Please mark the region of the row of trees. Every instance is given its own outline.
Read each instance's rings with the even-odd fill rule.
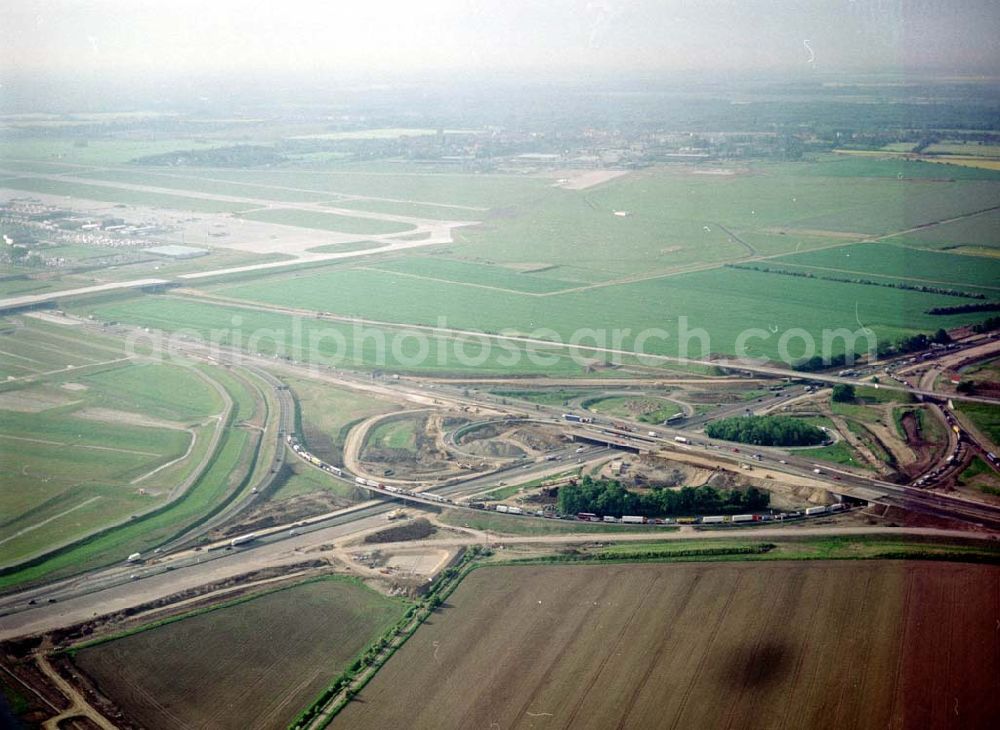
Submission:
[[[947,344],[952,341],[946,330],[940,327],[933,335],[919,334],[901,338],[898,342],[896,346],[897,351],[901,353],[908,353],[921,351],[927,349],[932,344]]]
[[[822,444],[826,439],[826,434],[819,428],[799,419],[786,416],[739,416],[712,422],[706,426],[705,432],[709,437],[742,443],[766,446],[805,446]]]
[[[558,498],[559,511],[564,514],[574,514],[588,512],[603,516],[633,515],[651,517],[659,516],[732,513],[765,509],[769,503],[769,492],[753,487],[743,490],[719,490],[711,486],[693,487],[684,487],[678,490],[657,488],[642,492],[628,491],[619,481],[608,479],[595,479],[585,475],[578,483],[560,487]]]
[[[947,296],[981,300],[986,298],[985,294],[969,292],[964,290],[901,282],[881,281],[862,278],[825,275],[809,272],[749,264],[726,264],[731,268],[756,271],[800,278],[806,278],[841,283],[847,283],[937,294]]]
[[[1000,329],[1000,317],[991,317],[978,324],[972,326],[972,330],[977,333],[982,333],[989,332]]]
[[[953,341],[945,329],[940,328],[934,333],[929,335],[921,333],[916,335],[903,337],[893,346],[885,342],[879,342],[876,349],[876,355],[880,357],[895,353],[904,354],[921,351],[929,348],[933,344],[947,344]],[[817,355],[809,359],[796,363],[794,369],[801,372],[815,372],[854,364],[861,356],[855,353],[851,353],[849,358],[846,352],[827,358]],[[988,329],[977,329],[980,325],[973,326],[973,330],[979,332],[987,331],[1000,327],[1000,318],[990,318],[983,325],[994,321],[998,322]]]
[[[962,305],[941,307],[935,307],[925,311],[930,315],[947,315],[994,311],[1000,311],[1000,302],[988,302],[986,303],[966,304]]]

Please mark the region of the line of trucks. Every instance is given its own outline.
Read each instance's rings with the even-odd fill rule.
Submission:
[[[595,514],[582,512],[575,515],[559,515],[541,510],[526,513],[521,507],[499,504],[494,506],[483,502],[471,502],[460,506],[518,516],[523,515],[559,519],[609,523],[666,525],[677,524],[707,524],[742,523],[777,520],[825,514],[845,509],[843,504],[837,504],[807,508],[804,512],[769,514],[752,514],[725,516],[712,516],[669,518],[648,518],[641,516],[624,515],[620,517],[608,516],[599,517]],[[416,492],[356,476],[353,481],[360,486],[381,490],[393,495],[415,497],[445,504],[457,504],[452,500],[441,495],[425,492]],[[305,450],[288,433],[285,440],[297,454],[318,468],[342,478],[347,478],[343,470],[324,462]],[[256,532],[231,538],[228,547],[233,548],[253,541],[260,537]],[[143,562],[142,554],[135,552],[127,556],[126,563],[133,564]],[[571,414],[564,414],[565,419],[586,423],[591,421]],[[674,440],[680,443],[690,443],[686,438],[677,436]],[[990,460],[995,462],[996,456],[989,454]]]
[[[520,507],[501,504],[493,505],[481,502],[472,502],[467,505],[472,508],[512,515],[523,515],[555,519],[605,523],[665,525],[684,524],[735,524],[768,521],[781,521],[787,519],[818,516],[847,510],[846,504],[836,503],[831,505],[810,507],[802,511],[758,514],[718,515],[671,518],[650,518],[642,516],[628,515],[617,517],[608,515],[602,516],[593,513],[581,512],[574,515],[562,515],[542,510],[526,512]]]
[[[441,503],[453,503],[453,501],[441,495],[424,492],[417,492],[369,480],[359,477],[355,477],[355,481],[358,485],[383,490],[391,494],[398,495],[422,498]]]
[[[354,482],[359,486],[381,490],[394,495],[415,497],[441,503],[452,503],[452,500],[437,494],[416,492],[360,477],[354,477]],[[327,472],[342,478],[349,478],[341,468],[326,463],[307,451],[289,434],[285,439],[295,452],[310,463]]]
[[[595,514],[582,512],[577,514],[575,518],[580,521],[631,524],[656,524],[660,525],[681,524],[733,524],[769,521],[778,521],[806,516],[809,517],[838,512],[847,509],[843,503],[837,503],[832,505],[811,507],[804,510],[786,513],[758,513],[730,515],[711,515],[691,517],[667,518],[648,518],[643,516],[625,515],[619,518],[612,516],[599,517]]]
[[[914,482],[913,486],[919,487],[928,486],[936,481],[954,467],[954,465],[963,461],[965,457],[966,444],[967,438],[965,433],[961,428],[956,418],[948,408],[941,408],[942,412],[951,430],[955,434],[956,440],[955,448],[942,463],[937,464],[934,469],[927,472]],[[987,454],[987,459],[996,466],[996,457],[991,454]]]

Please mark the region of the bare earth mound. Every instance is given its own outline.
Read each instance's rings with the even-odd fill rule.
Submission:
[[[501,567],[477,570],[466,579],[439,614],[423,627],[334,721],[333,728],[443,727],[564,728],[986,728],[1000,711],[1000,648],[996,641],[996,618],[1000,609],[1000,568],[957,564],[844,561],[657,565]]]

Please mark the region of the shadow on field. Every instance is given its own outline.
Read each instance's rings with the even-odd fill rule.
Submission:
[[[764,643],[739,647],[726,653],[726,657],[721,664],[717,677],[717,681],[728,688],[736,689],[744,687],[751,688],[761,688],[783,680],[791,669],[793,654],[785,644],[773,642]]]

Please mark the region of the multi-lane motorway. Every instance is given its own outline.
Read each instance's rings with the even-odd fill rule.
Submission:
[[[752,475],[823,487],[843,495],[978,524],[989,529],[1000,530],[1000,514],[992,507],[950,495],[889,483],[851,470],[816,464],[790,450],[760,447],[737,447],[682,427],[651,426],[622,419],[628,429],[617,428],[609,418],[578,424],[564,419],[562,408],[514,401],[471,390],[463,382],[426,384],[405,379],[376,381],[366,375],[302,365],[229,351],[195,341],[174,343],[175,352],[199,360],[247,369],[274,391],[277,408],[268,420],[267,439],[277,439],[270,474],[260,483],[264,486],[291,452],[280,438],[294,430],[294,401],[278,377],[284,374],[304,375],[412,405],[472,409],[494,418],[512,417],[546,422],[573,440],[597,445],[578,455],[575,443],[551,454],[553,461],[513,462],[487,475],[477,475],[425,490],[455,499],[484,491],[503,479],[512,484],[563,471],[579,458],[597,464],[620,449],[658,453],[698,465],[720,465],[752,470]],[[373,501],[345,510],[272,528],[247,545],[228,549],[223,544],[193,549],[190,537],[181,543],[166,546],[143,566],[121,564],[0,597],[0,639],[48,630],[229,579],[262,568],[288,568],[315,558],[315,547],[383,525],[393,502]],[[205,527],[214,527],[233,517],[249,500],[217,514]],[[763,404],[778,402],[787,394],[778,393]],[[847,378],[832,378],[833,382],[858,382]],[[810,375],[809,379],[824,381],[831,378]]]

